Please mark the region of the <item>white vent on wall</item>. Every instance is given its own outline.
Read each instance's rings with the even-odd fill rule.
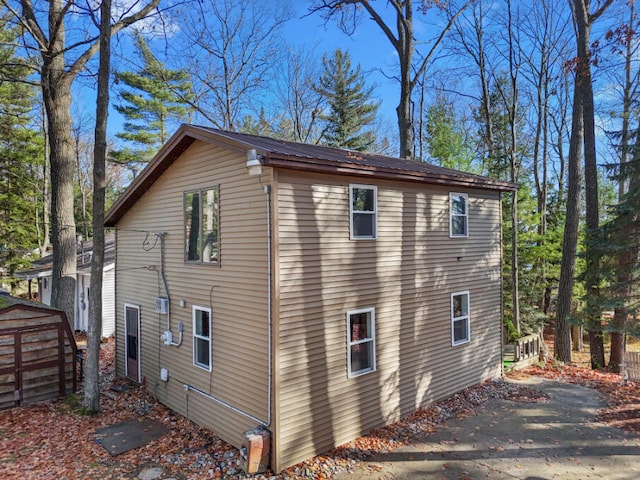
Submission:
[[[156,300],[156,312],[162,314],[166,314],[168,313],[169,301],[167,297],[157,297]]]

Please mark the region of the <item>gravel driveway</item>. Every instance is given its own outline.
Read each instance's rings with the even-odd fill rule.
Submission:
[[[640,478],[640,436],[596,421],[597,410],[604,406],[602,395],[595,390],[576,385],[551,381],[536,376],[515,382],[540,390],[550,395],[547,401],[535,403],[514,402],[501,399],[493,399],[478,407],[475,414],[453,419],[438,427],[435,432],[419,437],[415,443],[401,447],[393,452],[374,456],[353,472],[340,475],[338,479],[479,479],[483,478],[536,480],[549,479],[587,479],[632,480]]]

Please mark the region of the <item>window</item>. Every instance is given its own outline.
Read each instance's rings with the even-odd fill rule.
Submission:
[[[460,193],[450,193],[450,237],[468,237],[468,195]]]
[[[193,364],[211,372],[211,310],[203,307],[193,306]]]
[[[452,331],[452,345],[457,345],[469,342],[470,340],[470,327],[469,304],[469,292],[459,292],[451,294],[451,309]]]
[[[219,187],[209,189],[185,193],[184,198],[185,224],[185,258],[186,262],[213,264],[219,262]]]
[[[377,200],[377,189],[375,186],[357,185],[350,185],[350,212],[351,216],[350,235],[351,239],[375,239],[377,226],[376,218]]]
[[[348,346],[348,376],[349,378],[361,375],[375,370],[375,308],[367,308],[369,309],[356,310],[347,312],[347,322],[348,336],[347,340]]]

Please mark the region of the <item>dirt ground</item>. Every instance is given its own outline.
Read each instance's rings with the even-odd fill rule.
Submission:
[[[427,408],[396,424],[382,428],[322,455],[295,466],[278,475],[267,474],[256,477],[246,477],[239,471],[237,450],[220,440],[210,431],[203,429],[159,404],[140,387],[117,393],[110,387],[127,385],[125,381],[114,377],[114,341],[103,343],[101,354],[102,413],[94,417],[80,414],[81,396],[77,395],[31,406],[0,411],[0,479],[118,479],[137,478],[142,469],[150,467],[161,468],[164,478],[190,479],[219,478],[302,478],[327,479],[356,467],[364,460],[382,452],[390,452],[449,419],[472,413],[477,406],[492,398],[532,402],[541,399],[539,392],[504,382],[491,382],[468,389]],[[514,373],[515,377],[533,375],[587,386],[604,393],[608,406],[600,412],[600,419],[609,424],[640,433],[640,386],[630,383],[622,387],[620,375],[589,370],[588,352],[574,355],[575,366],[560,366],[551,362]],[[151,418],[162,422],[171,430],[161,439],[113,458],[96,442],[93,432],[98,428],[133,418]]]

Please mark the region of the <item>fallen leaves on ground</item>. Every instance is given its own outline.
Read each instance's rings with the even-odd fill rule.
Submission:
[[[629,382],[623,386],[621,375],[601,370],[596,370],[574,365],[558,365],[550,361],[542,365],[532,366],[522,371],[519,375],[533,375],[567,383],[576,384],[595,389],[604,394],[607,406],[601,411],[598,417],[599,420],[625,430],[640,433],[640,385],[634,382]]]
[[[547,396],[533,389],[501,380],[484,383],[464,390],[389,426],[377,429],[349,443],[287,469],[279,475],[245,476],[238,468],[238,451],[212,434],[158,403],[141,387],[115,392],[110,388],[129,386],[125,381],[114,377],[114,344],[112,340],[104,344],[101,353],[101,414],[92,417],[79,414],[80,395],[0,412],[0,479],[135,479],[143,468],[162,468],[163,478],[190,479],[196,480],[208,478],[332,479],[337,472],[351,471],[376,454],[391,451],[404,444],[418,441],[451,418],[475,414],[476,408],[488,400],[496,398],[528,402],[544,401]],[[632,383],[620,386],[620,376],[576,367],[559,367],[549,364],[531,368],[516,375],[537,375],[556,380],[580,384],[597,389],[607,396],[609,406],[601,415],[602,421],[638,431],[638,410],[640,406],[640,387]],[[96,429],[134,418],[153,418],[165,424],[170,432],[154,442],[114,457],[96,443],[93,433]]]

